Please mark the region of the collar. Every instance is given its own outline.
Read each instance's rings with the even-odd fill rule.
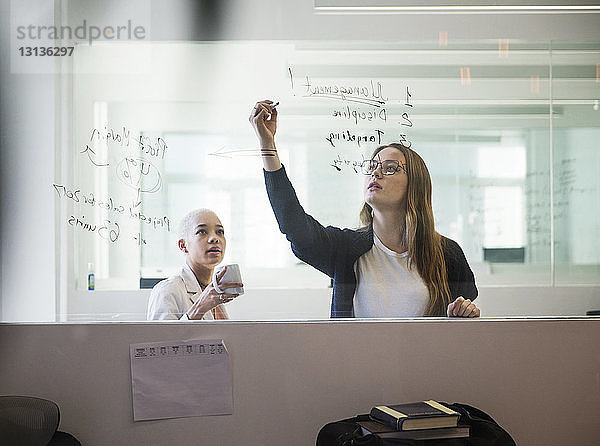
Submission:
[[[202,291],[202,290],[197,280],[195,275],[187,263],[185,263],[182,267],[180,271],[180,276],[182,277],[187,293],[196,293]]]

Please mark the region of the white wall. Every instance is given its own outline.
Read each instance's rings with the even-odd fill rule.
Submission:
[[[11,27],[7,0],[0,2],[1,11],[0,18],[0,104],[1,108],[0,185],[0,209],[1,303],[0,317],[4,320],[54,321],[56,308],[55,293],[55,213],[53,197],[49,188],[54,179],[55,157],[55,94],[54,76],[49,74],[12,74],[11,69],[11,57],[9,45]]]
[[[82,324],[36,325],[0,324],[0,384],[0,394],[24,394],[56,400],[61,410],[61,429],[72,433],[86,446],[113,444],[144,444],[161,445],[182,444],[263,446],[268,445],[306,446],[314,443],[319,428],[328,422],[366,412],[374,405],[415,401],[432,398],[444,401],[469,403],[486,411],[508,430],[519,445],[596,446],[600,437],[597,406],[600,399],[600,319],[542,319],[538,320],[458,320],[283,323],[245,323],[227,322],[198,323]],[[234,414],[133,423],[129,353],[129,343],[195,339],[222,338],[232,359]]]

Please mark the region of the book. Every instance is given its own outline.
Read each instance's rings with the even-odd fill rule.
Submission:
[[[370,417],[374,420],[389,426],[400,431],[452,427],[456,427],[460,414],[438,402],[431,400],[426,401],[396,405],[385,405],[373,407],[370,413]]]
[[[453,438],[467,438],[470,434],[470,427],[467,425],[458,425],[453,427],[403,431],[396,430],[388,426],[375,421],[358,421],[358,424],[361,426],[363,435],[374,434],[381,438],[409,439],[414,440],[427,440]]]

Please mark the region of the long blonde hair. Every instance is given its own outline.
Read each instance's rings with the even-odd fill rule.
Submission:
[[[443,240],[441,235],[435,231],[431,197],[432,189],[430,174],[422,158],[415,152],[409,148],[399,143],[392,143],[376,148],[372,155],[371,160],[382,150],[387,147],[392,147],[402,152],[406,161],[406,171],[408,178],[406,205],[406,217],[404,233],[405,242],[408,249],[409,267],[416,266],[418,272],[428,288],[429,294],[429,301],[425,311],[425,316],[445,316],[447,307],[450,302],[450,293],[448,284],[446,266],[442,244]],[[365,202],[360,213],[360,220],[365,230],[371,228],[373,223],[372,207]]]

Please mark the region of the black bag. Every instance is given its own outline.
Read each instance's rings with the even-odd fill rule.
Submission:
[[[370,420],[369,414],[359,415],[355,417],[326,424],[319,432],[317,437],[316,446],[438,446],[517,446],[509,434],[487,414],[479,409],[469,405],[457,403],[452,404],[442,403],[446,406],[460,413],[459,423],[470,425],[470,436],[466,438],[458,438],[433,440],[383,439],[375,434],[363,435],[361,427],[356,422]]]

